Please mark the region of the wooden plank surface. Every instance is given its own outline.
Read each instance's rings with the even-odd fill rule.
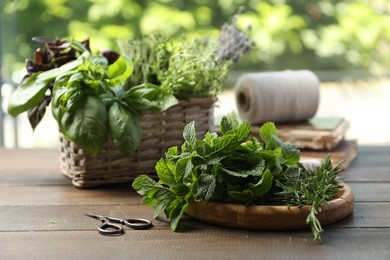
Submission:
[[[389,240],[390,234],[390,229],[372,229],[329,228],[323,237],[325,242],[320,245],[311,241],[311,233],[304,231],[282,232],[258,232],[230,229],[194,229],[188,232],[176,233],[166,230],[155,230],[147,232],[141,231],[132,231],[118,237],[104,237],[93,231],[81,231],[77,230],[62,232],[14,232],[0,233],[0,247],[2,256],[6,256],[10,259],[23,259],[28,256],[28,259],[160,259],[294,259],[387,259],[390,254]]]
[[[56,150],[46,149],[27,150],[21,149],[12,150],[0,149],[0,250],[0,259],[184,259],[258,259],[263,257],[269,259],[390,259],[390,146],[368,146],[359,148],[359,156],[351,166],[342,174],[355,195],[356,200],[354,213],[347,218],[331,225],[326,226],[322,245],[313,241],[310,229],[291,231],[253,231],[222,227],[200,222],[187,216],[181,221],[180,232],[171,232],[168,223],[153,220],[154,227],[148,231],[126,229],[126,233],[118,237],[106,237],[98,234],[96,228],[100,222],[83,215],[89,212],[106,214],[119,217],[140,217],[152,219],[153,209],[142,204],[141,199],[131,188],[130,184],[112,185],[87,189],[80,189],[73,187],[68,179],[59,172]]]

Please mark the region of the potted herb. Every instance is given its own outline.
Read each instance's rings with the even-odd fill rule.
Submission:
[[[134,153],[140,143],[142,130],[139,121],[142,111],[162,111],[178,102],[170,93],[150,83],[138,85],[127,90],[123,88],[123,84],[133,72],[133,65],[129,57],[110,51],[94,54],[89,50],[89,41],[79,42],[75,41],[57,40],[52,41],[41,38],[35,39],[43,43],[45,48],[37,50],[34,61],[27,60],[26,67],[28,73],[11,96],[8,107],[8,111],[12,116],[16,116],[25,111],[29,111],[29,118],[33,129],[37,126],[42,118],[48,104],[51,103],[51,107],[54,118],[57,120],[59,128],[66,138],[78,145],[94,156],[98,155],[109,134],[118,149],[124,154],[128,156]]]
[[[350,214],[353,209],[353,197],[346,185],[342,185],[338,176],[339,171],[337,166],[332,166],[329,158],[313,170],[300,163],[300,151],[293,145],[283,143],[277,136],[277,130],[273,123],[268,122],[260,128],[261,141],[251,135],[251,125],[247,122],[239,123],[235,114],[231,113],[221,119],[221,137],[214,133],[206,133],[203,139],[196,139],[195,134],[195,122],[188,124],[183,131],[184,144],[180,148],[176,146],[169,148],[165,156],[155,165],[159,181],[154,180],[145,175],[137,177],[133,183],[133,188],[144,197],[142,202],[155,208],[154,218],[164,213],[170,221],[172,230],[177,230],[179,220],[185,212],[204,221],[235,227],[269,229],[300,228],[310,224],[315,239],[320,240],[322,230],[321,223],[332,223]],[[337,210],[332,212],[324,212],[330,219],[320,215],[327,203],[331,203],[334,199],[339,200],[327,210]]]
[[[175,45],[171,41],[159,36],[152,36],[123,43],[121,55],[111,51],[107,51],[99,54],[92,54],[89,48],[89,41],[82,42],[57,40],[52,42],[45,39],[38,39],[45,44],[44,50],[38,50],[35,60],[27,63],[28,75],[12,95],[9,105],[9,113],[14,116],[28,110],[33,129],[39,122],[49,103],[60,130],[60,164],[61,172],[71,179],[73,184],[78,187],[87,187],[111,183],[131,181],[140,174],[155,175],[155,164],[170,146],[181,144],[181,133],[183,126],[193,120],[201,123],[197,129],[197,135],[203,135],[213,127],[213,108],[217,94],[221,89],[228,72],[234,62],[251,48],[253,42],[246,34],[237,28],[237,16],[232,23],[224,26],[219,37]]]

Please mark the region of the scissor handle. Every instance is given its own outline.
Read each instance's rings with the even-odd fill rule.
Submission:
[[[153,226],[152,222],[146,219],[140,218],[129,218],[123,220],[123,224],[124,224],[129,227],[138,230],[148,229],[152,227]]]
[[[122,226],[106,221],[104,223],[98,227],[99,234],[111,236],[122,235],[124,232]]]

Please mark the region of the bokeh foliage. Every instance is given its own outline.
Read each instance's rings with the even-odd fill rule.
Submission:
[[[364,70],[376,73],[387,72],[390,62],[390,3],[386,0],[312,0],[212,0],[101,0],[1,0],[2,17],[1,22],[4,71],[3,76],[10,75],[12,71],[22,68],[26,57],[32,57],[37,45],[29,40],[34,36],[60,37],[73,38],[80,40],[90,36],[93,49],[109,48],[118,49],[116,40],[136,37],[156,32],[178,39],[185,33],[186,37],[198,37],[215,32],[238,11],[239,6],[244,6],[245,10],[240,17],[239,24],[242,28],[252,24],[252,36],[257,44],[257,48],[241,62],[237,69],[258,70],[291,69],[332,70]]]

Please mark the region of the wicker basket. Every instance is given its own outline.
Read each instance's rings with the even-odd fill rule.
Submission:
[[[60,168],[62,173],[72,180],[73,185],[80,188],[90,187],[113,183],[130,182],[136,177],[141,174],[146,174],[152,177],[156,177],[155,169],[155,165],[158,160],[163,157],[168,148],[172,146],[181,145],[183,141],[182,132],[185,125],[190,122],[195,120],[198,138],[202,136],[213,128],[213,114],[215,98],[207,98],[205,99],[195,99],[188,101],[181,101],[176,105],[163,112],[154,113],[148,112],[143,114],[141,121],[141,125],[143,130],[143,136],[139,147],[132,157],[124,157],[115,146],[113,142],[109,139],[105,144],[101,152],[95,157],[91,156],[81,148],[72,142],[68,141],[60,132]]]

